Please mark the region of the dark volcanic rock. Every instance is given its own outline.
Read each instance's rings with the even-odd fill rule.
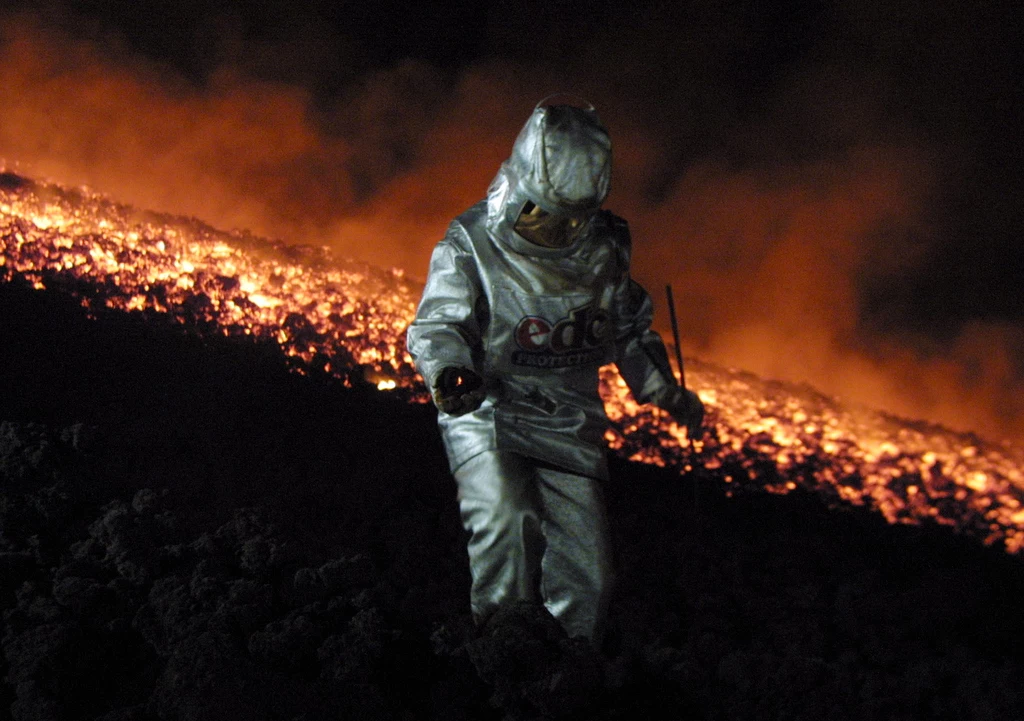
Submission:
[[[92,321],[72,298],[0,283],[0,647],[0,707],[13,719],[306,719],[339,718],[476,720],[497,719],[1017,719],[1024,707],[1023,572],[1021,561],[934,527],[891,527],[866,511],[831,511],[810,494],[723,496],[719,477],[701,468],[686,476],[615,460],[607,493],[618,577],[607,637],[600,652],[566,636],[544,609],[526,604],[504,610],[478,631],[469,620],[465,541],[432,410],[361,388],[346,389],[320,375],[296,376],[275,348],[234,339],[206,340],[163,318],[99,312]]]
[[[569,639],[562,628],[543,606],[525,601],[495,612],[476,638],[467,645],[468,656],[482,679],[493,688],[492,703],[516,717],[531,718],[539,715],[549,718],[569,718],[593,710],[599,702],[603,688],[602,667],[599,655],[588,642],[582,639]]]

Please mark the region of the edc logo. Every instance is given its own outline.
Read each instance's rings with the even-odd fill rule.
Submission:
[[[517,345],[525,351],[535,353],[547,353],[563,354],[603,345],[608,332],[608,313],[604,309],[596,308],[592,303],[571,310],[568,316],[553,324],[545,318],[537,316],[527,316],[521,319],[516,327],[515,338]]]

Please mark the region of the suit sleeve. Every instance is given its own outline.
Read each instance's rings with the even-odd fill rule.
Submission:
[[[464,230],[454,222],[445,236],[434,249],[423,294],[414,320],[407,331],[407,346],[418,370],[426,382],[429,389],[433,389],[442,369],[451,366],[475,369],[474,359],[481,345],[481,332],[476,310],[482,294],[474,257],[463,242]]]
[[[616,365],[638,403],[650,403],[661,397],[667,388],[677,386],[664,344],[659,334],[650,328],[653,318],[653,304],[649,295],[629,274],[630,246],[629,234],[624,221],[619,221],[618,234],[620,238],[620,274],[615,293],[617,310],[616,341]]]

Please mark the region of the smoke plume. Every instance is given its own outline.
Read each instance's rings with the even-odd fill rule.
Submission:
[[[221,228],[242,228],[295,243],[328,244],[340,254],[424,276],[430,251],[452,217],[480,198],[534,104],[550,91],[570,90],[593,101],[613,134],[616,167],[609,207],[628,218],[634,233],[634,275],[655,295],[658,327],[668,327],[662,288],[671,282],[678,300],[685,352],[768,376],[806,382],[845,399],[1001,439],[1024,439],[1024,321],[1020,310],[989,309],[981,292],[991,265],[965,262],[970,278],[950,269],[962,253],[964,219],[950,216],[950,198],[976,165],[962,134],[981,132],[959,104],[942,111],[943,94],[965,85],[968,76],[947,71],[942,83],[920,83],[923,63],[952,59],[965,47],[935,49],[908,73],[892,72],[904,40],[883,37],[870,57],[844,62],[843,55],[878,28],[878,18],[837,4],[839,19],[811,18],[825,38],[806,47],[767,41],[760,16],[737,20],[710,10],[630,25],[605,6],[602,25],[575,24],[573,33],[531,32],[495,11],[485,32],[491,49],[452,69],[410,57],[361,66],[344,40],[307,25],[283,39],[245,46],[229,18],[211,26],[221,34],[191,77],[172,62],[139,52],[121,32],[105,29],[74,32],[45,14],[0,15],[0,156],[10,168],[70,185],[87,185],[139,207],[198,217]],[[914,37],[955,27],[919,22]],[[973,304],[956,304],[956,287],[971,288]],[[1005,250],[996,227],[988,249]],[[321,65],[332,63],[327,91]],[[971,34],[966,51],[980,53]]]

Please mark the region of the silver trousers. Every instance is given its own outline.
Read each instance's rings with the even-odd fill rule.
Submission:
[[[476,623],[483,624],[498,607],[520,600],[541,601],[571,636],[582,636],[599,643],[612,580],[612,568],[602,487],[599,480],[558,469],[520,454],[504,451],[487,451],[471,458],[455,471],[462,522],[471,535],[467,546],[472,577],[471,606]]]

